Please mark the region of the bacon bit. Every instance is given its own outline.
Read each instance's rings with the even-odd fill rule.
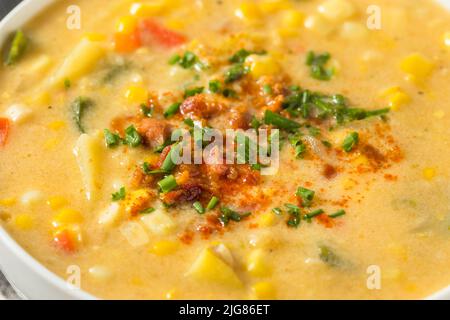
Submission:
[[[180,241],[185,244],[188,245],[190,245],[193,241],[194,237],[194,233],[191,231],[185,231],[184,233],[179,236]]]
[[[325,214],[321,214],[316,217],[318,222],[324,226],[326,228],[331,228],[335,226],[335,222],[329,216]]]
[[[386,160],[385,156],[379,152],[376,148],[369,144],[365,144],[365,145],[361,147],[361,152],[373,163],[378,167],[381,167]]]
[[[6,143],[9,133],[10,127],[10,123],[9,119],[5,118],[0,118],[0,147],[4,146]]]
[[[171,131],[171,126],[163,120],[161,120],[150,118],[144,118],[138,125],[137,129],[140,134],[144,136],[146,144],[152,148],[155,148],[161,145],[170,137]]]
[[[331,165],[327,164],[326,164],[323,169],[323,171],[322,173],[324,177],[328,179],[332,179],[332,178],[336,177],[337,173],[337,172],[336,168]]]
[[[241,129],[245,130],[249,128],[250,117],[248,113],[239,111],[237,110],[231,109],[230,111],[230,115],[229,124],[232,129]]]
[[[222,105],[216,102],[212,102],[208,101],[206,96],[203,94],[198,94],[188,98],[184,100],[180,107],[180,113],[186,118],[192,118],[192,117],[200,119],[207,119],[211,117],[216,114],[220,113],[224,108]]]
[[[138,188],[143,186],[146,187],[150,187],[154,186],[155,182],[155,180],[153,176],[146,175],[142,170],[141,168],[137,167],[134,171],[130,182],[132,187],[137,189]]]
[[[154,42],[164,47],[171,48],[179,46],[185,43],[187,40],[186,36],[168,29],[156,22],[152,20],[143,20],[139,25],[140,37],[140,41],[145,45],[150,45]]]
[[[398,180],[398,176],[397,176],[390,174],[385,174],[384,177],[386,180],[391,181],[396,181]]]
[[[163,201],[167,204],[171,205],[180,203],[185,202],[190,202],[198,200],[202,194],[203,188],[199,185],[186,184],[181,186],[180,185],[181,189],[173,191],[167,193],[162,195]]]

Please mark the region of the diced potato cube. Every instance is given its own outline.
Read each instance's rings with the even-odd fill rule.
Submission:
[[[24,231],[29,230],[33,227],[33,218],[28,214],[21,214],[17,216],[16,215],[15,221],[14,221],[17,228]]]
[[[400,65],[401,70],[411,76],[419,80],[422,80],[431,74],[434,68],[434,63],[420,53],[414,53],[404,58],[401,62]]]
[[[328,0],[319,5],[318,10],[323,16],[329,20],[334,21],[342,21],[351,17],[355,13],[355,9],[353,5],[350,1],[344,0]]]
[[[41,191],[37,190],[31,190],[33,191],[29,191],[23,194],[21,198],[21,204],[29,206],[35,204],[41,200],[42,200],[42,195]]]
[[[225,244],[221,243],[217,243],[217,244],[211,247],[212,251],[218,256],[226,263],[230,266],[233,267],[235,263],[234,258],[231,252],[231,251]]]
[[[346,22],[342,24],[340,32],[340,36],[346,39],[353,40],[363,39],[364,38],[368,36],[369,32],[367,28],[363,24],[355,22]]]
[[[246,267],[247,270],[252,276],[257,277],[265,277],[270,275],[271,273],[271,269],[269,265],[268,264],[264,251],[261,249],[257,249],[253,251],[252,251],[247,260]]]
[[[113,203],[112,203],[100,214],[98,219],[98,223],[104,226],[110,226],[115,224],[118,220],[120,218],[121,210],[119,203],[115,202]]]
[[[198,280],[209,282],[231,287],[237,288],[241,288],[243,285],[241,281],[233,269],[213,252],[210,248],[206,248],[201,252],[199,256],[193,264],[187,274],[193,277]]]
[[[74,153],[76,157],[80,171],[86,194],[87,199],[91,200],[95,198],[96,193],[99,189],[100,185],[99,174],[103,149],[102,145],[97,136],[93,136],[86,134],[82,134],[79,138],[74,149]]]
[[[124,236],[131,246],[136,247],[142,246],[148,243],[149,242],[149,238],[143,227],[137,222],[135,222],[131,221],[124,224],[120,227],[120,231],[123,236]]]
[[[305,28],[306,28],[320,35],[324,36],[328,35],[333,31],[335,27],[332,23],[321,16],[317,15],[309,15],[305,20],[304,24]]]
[[[112,276],[113,275],[111,271],[108,267],[99,265],[96,265],[88,269],[89,276],[90,275],[94,280],[98,281],[102,281],[103,282],[109,280]]]
[[[251,287],[252,293],[252,299],[263,300],[272,300],[276,298],[276,290],[272,283],[268,282],[260,282],[255,284]]]
[[[149,252],[159,256],[163,256],[172,254],[177,251],[179,247],[179,243],[175,241],[163,240],[154,243],[152,247],[150,248]]]
[[[23,105],[19,104],[14,104],[9,107],[5,112],[5,116],[9,118],[12,121],[17,124],[19,124],[30,118],[32,114],[32,110],[29,108]]]
[[[174,232],[176,228],[176,225],[174,221],[168,214],[164,213],[162,209],[157,209],[157,210],[148,215],[144,215],[141,220],[148,229],[153,233],[157,235],[168,235]]]
[[[68,79],[73,82],[90,72],[105,54],[105,48],[99,42],[87,40],[85,37],[72,51],[67,57],[52,79],[51,81],[51,85],[63,87],[66,79]]]

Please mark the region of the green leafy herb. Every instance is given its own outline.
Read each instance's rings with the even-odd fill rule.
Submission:
[[[247,57],[253,54],[262,55],[266,54],[266,51],[250,51],[245,49],[241,49],[234,54],[234,55],[229,58],[229,62],[234,63],[244,63]]]
[[[297,189],[296,196],[297,196],[301,198],[303,207],[310,207],[314,198],[315,194],[315,192],[306,188],[300,187]]]
[[[239,213],[227,207],[224,206],[220,208],[221,214],[222,215],[218,218],[225,227],[230,221],[240,222],[243,219],[251,215],[251,212]]]
[[[207,211],[213,210],[217,205],[219,203],[219,199],[215,196],[213,196],[210,200],[206,208]]]
[[[304,218],[308,220],[313,218],[324,213],[324,210],[320,209],[316,210],[315,210],[305,215]]]
[[[260,121],[254,116],[253,115],[251,122],[250,121],[250,126],[254,129],[258,129],[261,125],[261,121]]]
[[[194,67],[198,69],[203,69],[204,65],[200,60],[193,52],[187,51],[182,55],[184,56],[181,56],[177,54],[173,56],[169,59],[169,64],[172,65],[178,64],[181,67],[185,69],[190,69]]]
[[[192,96],[203,93],[204,89],[204,87],[196,87],[194,88],[189,88],[185,90],[184,97],[185,99]]]
[[[156,209],[151,207],[149,208],[148,208],[139,212],[141,214],[150,214],[154,212],[155,210],[156,212]]]
[[[270,85],[266,84],[263,86],[263,90],[264,94],[269,95],[271,95],[273,92],[272,87]]]
[[[297,122],[284,117],[280,115],[269,110],[266,110],[264,116],[264,123],[269,125],[273,125],[281,129],[287,130],[290,131],[296,129],[298,129],[301,125]]]
[[[163,114],[165,118],[168,118],[174,115],[179,111],[181,105],[182,104],[178,102],[171,105],[165,110]]]
[[[213,93],[219,93],[221,90],[221,84],[219,80],[213,80],[209,81],[209,91]]]
[[[17,30],[12,40],[8,53],[6,57],[5,65],[9,66],[14,64],[16,63],[21,59],[25,52],[28,46],[28,39],[24,33],[20,30]]]
[[[332,148],[332,145],[329,141],[323,140],[321,141],[323,145],[327,148]]]
[[[133,125],[132,125],[125,129],[125,137],[123,141],[124,143],[125,144],[129,146],[134,148],[140,146],[142,143],[142,138],[136,129]]]
[[[161,190],[163,193],[167,193],[171,191],[177,187],[178,186],[175,178],[173,175],[169,175],[162,180],[158,182],[158,185]]]
[[[196,202],[194,202],[193,205],[194,209],[200,214],[204,214],[205,212],[205,210],[201,203],[198,201]]]
[[[117,201],[124,200],[126,196],[126,191],[125,187],[121,187],[118,192],[112,194],[112,201]]]
[[[179,153],[181,148],[181,145],[177,143],[177,144],[172,145],[160,168],[162,170],[166,172],[170,172],[174,169],[176,165],[174,161],[173,160],[173,155]]]
[[[283,213],[281,209],[277,207],[275,208],[273,208],[272,211],[274,213],[277,215],[281,216]]]
[[[346,213],[346,211],[344,210],[340,210],[334,213],[329,215],[330,218],[337,218],[345,215]]]
[[[85,129],[82,123],[83,117],[87,109],[94,105],[93,101],[89,98],[83,97],[78,97],[72,102],[71,107],[73,115],[73,118],[80,132],[85,133]]]
[[[232,98],[234,99],[238,98],[238,95],[236,91],[232,89],[229,88],[225,88],[222,93],[224,97],[228,98]]]
[[[301,222],[301,210],[298,206],[291,204],[285,204],[287,211],[290,216],[287,222],[287,224],[289,227],[298,228]]]
[[[304,155],[306,151],[306,146],[302,140],[301,137],[303,136],[299,133],[297,133],[289,136],[288,139],[291,145],[294,149],[296,158],[303,158]]]
[[[101,80],[104,84],[113,82],[116,78],[124,72],[129,69],[130,65],[129,63],[124,63],[120,64],[112,65],[105,74]]]
[[[342,145],[342,149],[346,152],[351,152],[356,145],[358,144],[359,140],[359,134],[356,132],[352,132],[345,138],[343,143]]]
[[[107,129],[104,129],[104,134],[106,146],[109,148],[112,148],[117,146],[120,144],[121,140],[120,136],[118,134],[114,133]]]
[[[331,79],[334,73],[334,69],[326,69],[325,66],[327,64],[331,57],[329,53],[317,54],[311,51],[307,55],[306,61],[306,65],[310,66],[310,73],[313,78],[324,81],[327,81]]]
[[[151,107],[144,104],[142,104],[140,110],[141,108],[141,113],[146,117],[151,118],[153,115],[153,111],[155,110]]]

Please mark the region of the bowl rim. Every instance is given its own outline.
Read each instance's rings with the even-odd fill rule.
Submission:
[[[0,243],[4,244],[23,265],[27,266],[39,276],[58,289],[64,292],[69,296],[75,299],[85,299],[90,300],[98,298],[81,289],[72,287],[59,276],[52,272],[29,253],[21,246],[12,237],[0,223]],[[19,28],[31,20],[49,6],[57,2],[59,0],[23,0],[0,21],[0,49],[3,43],[10,33]],[[445,300],[450,299],[450,285],[432,294],[424,299],[429,300]],[[434,0],[446,8],[450,11],[450,0]],[[7,270],[5,270],[5,275],[7,278]],[[20,293],[20,288],[16,288]]]

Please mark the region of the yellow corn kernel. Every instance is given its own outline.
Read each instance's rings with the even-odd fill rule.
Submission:
[[[52,130],[54,130],[56,131],[61,129],[65,127],[66,126],[66,122],[65,121],[57,120],[58,121],[54,121],[48,124],[47,127]]]
[[[246,267],[247,271],[253,276],[258,277],[262,277],[269,276],[271,273],[271,269],[266,260],[265,254],[263,250],[261,249],[256,249],[250,254],[247,260]]]
[[[292,4],[287,0],[262,0],[259,4],[259,8],[261,12],[266,14],[271,13],[275,13],[282,10],[286,10],[292,8]]]
[[[352,164],[356,166],[364,165],[368,165],[369,163],[369,159],[364,155],[361,154],[352,160]]]
[[[350,178],[345,178],[347,179],[342,180],[341,184],[343,189],[345,190],[349,190],[354,188],[357,184],[356,181]]]
[[[321,16],[317,15],[310,15],[305,19],[304,24],[305,28],[306,28],[320,35],[325,36],[330,34],[334,30],[334,26],[332,23]]]
[[[319,5],[318,10],[323,16],[329,20],[334,21],[342,21],[351,17],[355,13],[355,9],[352,3],[346,0],[328,0]]]
[[[268,282],[258,282],[251,287],[252,293],[252,299],[265,300],[272,300],[276,298],[276,290],[272,283]]]
[[[258,21],[261,17],[261,13],[257,4],[256,3],[248,2],[243,2],[235,11],[235,16],[248,23],[254,23]]]
[[[176,289],[172,289],[168,291],[165,295],[165,299],[170,300],[171,300],[175,299],[177,291]]]
[[[397,111],[403,106],[409,103],[411,100],[410,96],[406,93],[399,87],[395,86],[395,87],[388,88],[388,89],[383,92],[382,92],[381,96],[389,98],[388,99],[388,104],[391,109],[395,111]]]
[[[55,149],[60,142],[60,140],[56,138],[49,138],[51,139],[47,139],[44,143],[43,148],[48,151]]]
[[[53,196],[49,198],[48,197],[47,203],[50,207],[53,210],[57,210],[63,207],[68,204],[68,200],[63,197],[59,196]]]
[[[137,25],[137,21],[135,17],[130,15],[129,15],[121,17],[117,22],[116,25],[116,32],[122,34],[131,34],[136,31],[135,30]]]
[[[57,228],[64,226],[72,225],[81,223],[83,221],[83,217],[80,212],[77,211],[69,208],[64,208],[59,211],[52,221],[52,225]]]
[[[92,32],[88,32],[84,34],[83,37],[84,38],[90,41],[94,42],[98,42],[105,41],[107,38],[105,34]]]
[[[252,55],[246,59],[246,62],[250,64],[250,68],[252,76],[256,78],[266,75],[275,75],[280,71],[280,67],[277,61],[273,57],[267,56],[258,56]]]
[[[434,68],[434,64],[426,57],[419,53],[414,53],[404,58],[401,62],[400,65],[401,70],[410,76],[418,80],[421,80],[431,74]]]
[[[177,250],[179,246],[178,242],[165,240],[155,242],[152,247],[153,248],[150,248],[149,252],[159,256],[163,256],[172,254]]]
[[[33,220],[30,214],[21,214],[16,217],[14,222],[15,222],[16,227],[22,230],[30,230],[33,226]]]
[[[277,219],[277,218],[274,213],[270,212],[265,213],[261,214],[258,220],[258,225],[262,227],[268,227],[272,226],[276,223]]]
[[[151,17],[156,15],[160,13],[164,7],[164,2],[162,1],[151,1],[153,2],[146,3],[136,2],[138,3],[133,3],[130,8],[130,14],[134,16],[142,18]]]
[[[437,173],[435,168],[429,167],[424,169],[423,170],[422,174],[424,179],[429,181],[433,180],[436,176]]]
[[[14,205],[15,203],[16,205],[17,199],[15,198],[11,198],[13,197],[9,198],[0,199],[0,206],[9,207]]]
[[[145,88],[138,86],[133,85],[129,87],[128,87],[125,93],[125,97],[130,104],[137,104],[146,102],[148,98],[149,93],[148,92]]]
[[[211,248],[205,248],[201,253],[191,267],[187,274],[193,277],[198,280],[209,282],[213,282],[222,285],[237,288],[241,288],[243,285],[241,281],[235,272],[234,269],[225,262],[213,252]]]
[[[291,38],[299,36],[300,33],[299,30],[291,28],[278,28],[277,30],[276,28],[277,35],[282,38]]]
[[[437,110],[437,111],[433,113],[433,116],[437,118],[438,119],[442,119],[444,118],[446,114],[445,115],[445,111],[441,110]]]
[[[282,17],[281,23],[283,27],[288,28],[298,29],[298,28],[302,27],[305,19],[305,15],[301,12],[297,10],[287,10],[283,12]]]
[[[176,175],[176,181],[178,185],[181,185],[187,182],[190,176],[189,171],[185,170]]]
[[[450,48],[450,31],[449,31],[445,33],[443,37],[443,42],[445,47]]]

